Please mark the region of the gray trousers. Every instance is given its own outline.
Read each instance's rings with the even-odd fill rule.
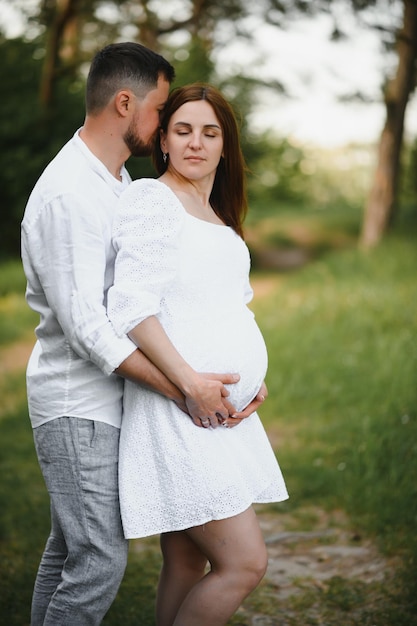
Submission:
[[[34,429],[34,439],[40,465],[50,497],[51,507],[51,531],[40,564],[34,588],[32,603],[31,626],[95,626],[100,624],[116,595],[125,570],[127,560],[128,542],[124,539],[121,522],[118,493],[118,452],[119,430],[102,422],[70,417],[61,417]]]

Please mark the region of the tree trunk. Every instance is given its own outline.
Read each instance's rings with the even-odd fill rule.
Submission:
[[[403,26],[397,37],[398,63],[396,75],[387,85],[384,98],[386,107],[386,120],[380,140],[377,165],[373,183],[366,206],[360,242],[361,246],[365,248],[370,248],[378,244],[388,227],[393,217],[397,195],[397,190],[400,167],[400,157],[403,138],[405,110],[410,96],[415,86],[415,80],[417,49],[417,0],[404,0],[404,11]]]
[[[56,0],[55,5],[55,13],[52,22],[48,27],[48,35],[42,72],[39,97],[42,106],[46,111],[52,105],[53,91],[59,59],[60,55],[68,58],[69,53],[73,54],[75,20],[77,19],[79,0]]]

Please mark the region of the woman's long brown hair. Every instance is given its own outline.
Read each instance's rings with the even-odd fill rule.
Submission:
[[[170,118],[186,102],[205,100],[211,105],[222,129],[223,139],[223,155],[217,168],[213,187],[210,197],[210,203],[218,217],[227,225],[231,227],[243,238],[243,222],[247,212],[246,177],[246,167],[240,144],[238,127],[235,115],[231,106],[217,89],[210,85],[203,83],[195,83],[174,89],[169,96],[161,116],[160,127],[166,134]],[[160,176],[167,170],[168,164],[164,162],[158,136],[153,153],[153,163]]]

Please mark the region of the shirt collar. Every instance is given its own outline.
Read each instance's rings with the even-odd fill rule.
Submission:
[[[101,176],[117,195],[120,195],[122,191],[126,188],[131,181],[130,176],[124,164],[121,169],[120,172],[122,180],[116,179],[110,172],[101,160],[97,158],[82,139],[79,134],[82,127],[74,133],[73,139],[78,149],[80,150],[93,166],[96,172]]]

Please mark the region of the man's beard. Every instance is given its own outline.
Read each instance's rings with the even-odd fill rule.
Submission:
[[[154,134],[146,143],[138,136],[133,131],[130,125],[124,136],[124,141],[130,152],[132,156],[137,157],[146,157],[151,155],[153,150],[154,145],[157,133],[157,130]]]

